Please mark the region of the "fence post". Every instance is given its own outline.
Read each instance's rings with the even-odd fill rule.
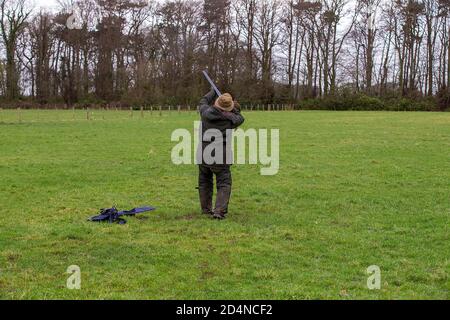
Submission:
[[[162,116],[162,106],[159,106],[159,115]]]
[[[181,106],[178,106],[178,114],[182,113],[181,112]]]
[[[133,107],[130,107],[130,118],[133,118]]]
[[[141,118],[144,118],[144,109],[142,105],[140,109],[141,111]]]
[[[150,115],[153,115],[153,106],[151,106],[150,109]]]
[[[20,124],[22,121],[21,113],[21,109],[19,106],[17,110],[18,110],[18,118]]]
[[[89,109],[87,106],[86,111],[86,116],[87,114],[86,119],[89,120],[90,120],[90,116]]]

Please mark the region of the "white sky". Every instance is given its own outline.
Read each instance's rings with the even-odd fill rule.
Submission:
[[[34,2],[36,5],[36,7],[49,8],[56,7],[57,5],[57,1],[55,0],[34,0]]]

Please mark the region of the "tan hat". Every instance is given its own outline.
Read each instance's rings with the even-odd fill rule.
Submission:
[[[224,111],[226,111],[231,112],[234,108],[234,104],[232,96],[228,93],[226,93],[222,95],[216,100],[215,106]]]

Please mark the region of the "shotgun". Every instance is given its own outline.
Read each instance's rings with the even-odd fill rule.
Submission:
[[[208,82],[209,82],[212,88],[213,88],[217,95],[218,96],[220,97],[222,94],[219,90],[215,84],[209,76],[207,72],[208,71],[203,71],[203,74]]]

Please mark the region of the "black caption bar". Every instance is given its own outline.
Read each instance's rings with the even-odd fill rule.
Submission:
[[[138,314],[141,319],[265,319],[282,317],[286,319],[297,318],[314,318],[331,314],[333,318],[341,316],[347,318],[354,314],[358,319],[375,318],[385,318],[388,309],[393,308],[404,316],[415,315],[415,316],[428,315],[431,309],[435,314],[440,308],[448,310],[448,301],[342,301],[0,301],[0,306],[3,312],[9,311],[17,317],[23,312],[28,314],[32,312],[33,316],[41,314],[49,317],[48,311],[56,307],[69,313],[71,318],[83,317],[96,311],[104,317],[109,316],[126,320],[131,319],[131,315]],[[308,317],[311,313],[315,317]]]

